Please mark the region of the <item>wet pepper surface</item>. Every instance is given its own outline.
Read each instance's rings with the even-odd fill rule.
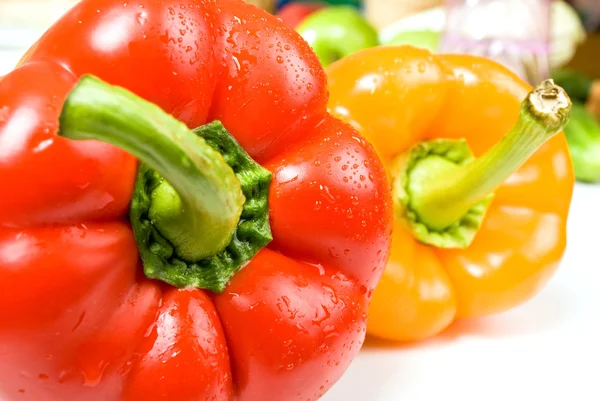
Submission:
[[[337,381],[358,351],[364,338],[369,299],[387,260],[392,224],[391,196],[384,169],[373,150],[354,129],[327,114],[326,77],[316,57],[301,38],[275,18],[240,1],[145,1],[84,0],[68,13],[33,46],[16,69],[0,79],[0,356],[0,393],[5,400],[85,401],[316,400]],[[192,128],[219,119],[251,157],[273,173],[268,202],[273,241],[240,270],[221,293],[173,287],[144,278],[134,236],[127,218],[138,162],[127,152],[97,141],[71,141],[57,136],[58,117],[66,97],[82,75],[90,73],[152,102]]]

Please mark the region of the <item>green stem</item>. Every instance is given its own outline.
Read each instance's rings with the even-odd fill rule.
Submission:
[[[172,244],[176,254],[187,261],[198,261],[221,252],[231,241],[240,219],[245,199],[238,179],[221,154],[208,145],[205,140],[195,134],[184,124],[166,113],[157,106],[143,100],[122,88],[111,86],[90,75],[82,78],[67,99],[60,117],[60,136],[72,139],[91,139],[109,143],[127,151],[155,170],[168,182],[171,186],[157,186],[152,194],[153,201],[148,213],[150,220],[156,229]]]
[[[561,131],[568,121],[572,104],[564,91],[548,79],[528,95],[522,105],[518,122],[507,135],[484,155],[465,165],[449,169],[434,178],[412,188],[411,193],[411,205],[421,221],[433,230],[443,230],[459,221],[472,207],[487,198],[543,144],[554,135]],[[435,164],[425,159],[413,169],[413,173],[419,175],[418,169],[433,169]]]

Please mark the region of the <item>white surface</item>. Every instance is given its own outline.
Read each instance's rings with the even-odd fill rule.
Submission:
[[[0,76],[4,75],[14,68],[17,63],[24,52],[23,50],[15,49],[4,49],[0,48]],[[6,34],[6,31],[0,31],[0,35]]]
[[[567,251],[558,272],[543,291],[530,302],[506,314],[456,326],[438,338],[424,343],[408,346],[380,345],[367,343],[345,375],[322,401],[441,401],[449,397],[462,401],[528,401],[545,400],[600,401],[600,233],[600,185],[586,186],[577,184],[570,214]]]
[[[600,401],[600,185],[593,186],[577,184],[570,213],[568,248],[558,272],[545,289],[534,299],[521,307],[503,315],[455,326],[446,333],[430,341],[411,346],[377,345],[369,341],[344,376],[321,401],[441,401],[450,396],[461,401],[533,401],[537,400]],[[22,52],[0,52],[0,75],[10,71]]]

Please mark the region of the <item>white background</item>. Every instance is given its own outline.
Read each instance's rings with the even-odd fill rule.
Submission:
[[[442,401],[449,397],[462,401],[539,401],[552,400],[575,401],[600,401],[600,233],[600,185],[586,186],[578,184],[575,189],[569,222],[567,251],[558,272],[543,291],[530,302],[510,312],[491,318],[456,325],[438,338],[420,344],[404,346],[367,343],[346,374],[322,401]]]
[[[592,186],[578,184],[575,189],[569,224],[568,248],[559,271],[540,295],[527,304],[508,313],[483,320],[458,324],[436,339],[415,345],[375,344],[369,340],[344,377],[321,401],[441,401],[449,397],[464,401],[530,401],[539,400],[600,401],[600,185]],[[0,75],[10,71],[24,50],[0,50]],[[0,35],[7,39],[7,33],[0,31]],[[553,196],[550,188],[547,196]]]

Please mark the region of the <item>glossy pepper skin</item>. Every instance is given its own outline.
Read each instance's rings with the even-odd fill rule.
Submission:
[[[268,13],[237,0],[208,1],[84,0],[62,18],[32,47],[15,70],[0,79],[0,332],[0,394],[4,401],[193,401],[316,400],[338,380],[359,349],[365,335],[368,299],[385,266],[391,240],[392,208],[385,171],[375,152],[353,128],[328,115],[326,79],[318,60],[301,37]],[[137,159],[112,146],[95,141],[72,141],[56,136],[59,113],[69,91],[87,72],[129,90],[160,107],[193,128],[218,118],[253,158],[273,173],[269,201],[273,241],[236,274],[221,294],[172,287],[145,278],[127,215],[136,173]]]
[[[404,341],[424,339],[439,333],[457,319],[484,316],[505,311],[530,299],[552,276],[564,252],[566,240],[566,222],[572,194],[574,175],[565,137],[560,133],[547,142],[499,187],[474,241],[465,249],[441,249],[418,242],[398,220],[395,225],[391,255],[387,268],[374,294],[369,314],[368,334],[383,338]],[[418,142],[438,138],[465,138],[476,157],[481,155],[504,136],[518,120],[520,104],[531,88],[498,64],[481,58],[455,55],[435,56],[424,50],[406,46],[370,49],[350,56],[327,68],[330,88],[330,110],[356,127],[375,147],[391,171],[393,158]]]

